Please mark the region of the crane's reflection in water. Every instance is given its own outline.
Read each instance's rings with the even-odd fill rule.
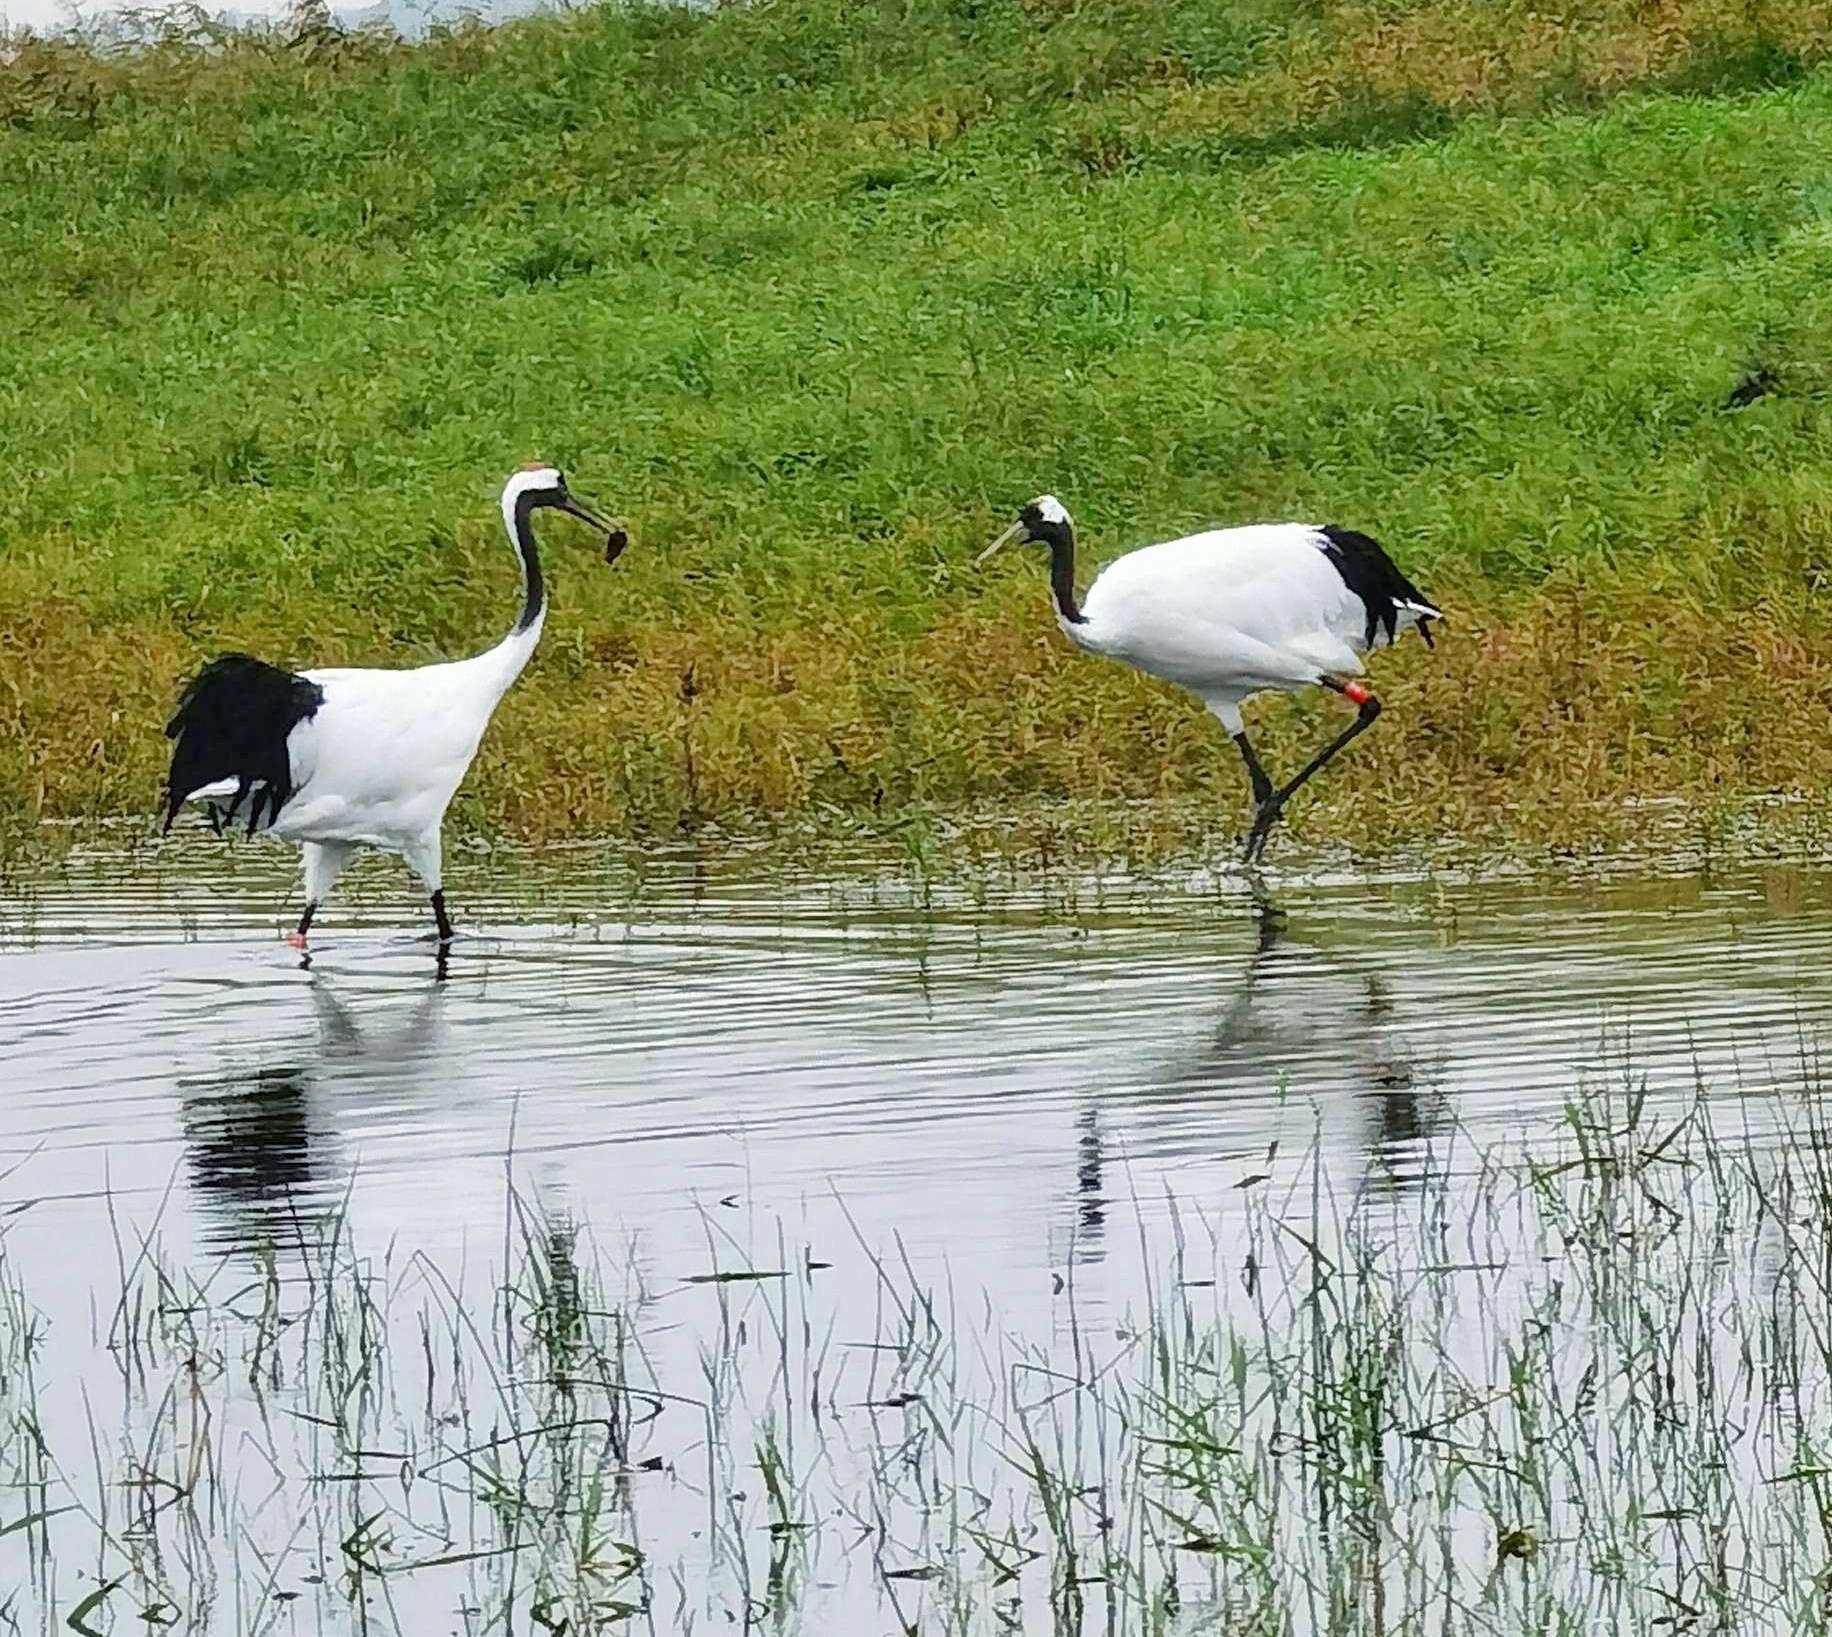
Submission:
[[[294,1199],[314,1193],[323,1173],[323,1160],[309,1127],[310,1071],[296,1065],[256,1067],[186,1091],[182,1120],[192,1186],[221,1221],[207,1236],[212,1244],[226,1247],[257,1238],[273,1238]]]
[[[340,1192],[348,1161],[341,1132],[352,1123],[359,1128],[383,1108],[438,1075],[446,1037],[443,984],[431,985],[404,1009],[393,1007],[363,1017],[343,1001],[326,978],[313,977],[309,990],[317,1037],[288,1043],[283,1062],[239,1064],[211,1077],[181,1082],[183,1132],[189,1175],[204,1217],[204,1237],[214,1249],[252,1249],[296,1241],[298,1216],[320,1208]]]
[[[1292,1064],[1304,1064],[1306,1083],[1329,1088],[1329,1095],[1302,1101],[1301,1111],[1319,1134],[1327,1127],[1365,1157],[1360,1187],[1383,1192],[1402,1190],[1418,1180],[1423,1146],[1445,1119],[1441,1101],[1405,1041],[1390,984],[1362,953],[1351,964],[1323,938],[1312,938],[1263,893],[1255,899],[1254,944],[1243,965],[1234,953],[1220,959],[1216,973],[1225,993],[1216,1020],[1195,1043],[1176,1049],[1133,1089],[1107,1084],[1092,1091],[1076,1123],[1072,1256],[1085,1264],[1100,1260],[1112,1189],[1107,1176],[1120,1143],[1108,1133],[1116,1127],[1141,1136],[1166,1118],[1237,1100],[1273,1109]],[[1267,1164],[1292,1133],[1289,1120],[1267,1118]]]

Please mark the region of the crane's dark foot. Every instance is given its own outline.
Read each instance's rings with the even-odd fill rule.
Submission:
[[[1274,931],[1282,930],[1288,920],[1287,912],[1276,902],[1263,880],[1256,879],[1247,885],[1256,919],[1261,926]]]
[[[1257,863],[1263,855],[1266,843],[1271,830],[1282,814],[1284,795],[1272,794],[1259,802],[1243,853],[1243,862],[1250,864]]]
[[[1256,885],[1253,893],[1257,934],[1255,952],[1256,956],[1264,956],[1271,952],[1283,937],[1287,922],[1287,915]]]

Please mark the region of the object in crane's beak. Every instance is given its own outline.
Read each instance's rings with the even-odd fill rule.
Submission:
[[[976,558],[975,566],[982,565],[1023,531],[1025,526],[1022,520],[1014,523]]]
[[[624,527],[606,522],[569,494],[565,499],[557,503],[558,507],[605,537],[605,563],[613,563],[629,542]]]

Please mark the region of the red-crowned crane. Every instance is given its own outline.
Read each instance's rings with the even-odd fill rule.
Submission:
[[[978,558],[982,563],[1013,539],[1046,546],[1059,625],[1073,644],[1179,685],[1198,696],[1233,738],[1245,763],[1256,808],[1244,851],[1247,862],[1256,861],[1287,800],[1379,716],[1381,704],[1359,681],[1362,654],[1393,642],[1411,625],[1431,644],[1430,622],[1443,616],[1372,537],[1334,525],[1268,524],[1210,530],[1135,550],[1104,568],[1079,603],[1075,592],[1075,527],[1064,505],[1050,494],[1022,506],[1017,521]],[[1283,786],[1274,787],[1245,732],[1240,706],[1262,691],[1298,692],[1313,685],[1331,689],[1358,707],[1356,719]]]
[[[606,523],[571,495],[560,471],[536,462],[510,476],[501,494],[501,513],[522,572],[524,600],[514,626],[496,646],[467,659],[409,669],[323,669],[295,673],[234,652],[210,661],[187,683],[165,734],[175,741],[166,794],[165,829],[189,800],[203,804],[219,831],[245,811],[248,833],[262,831],[302,847],[305,906],[289,941],[302,950],[315,915],[357,846],[399,854],[428,888],[441,950],[454,936],[442,889],[441,822],[500,700],[525,667],[542,633],[548,602],[531,519],[548,508],[579,519],[605,538],[605,562],[613,562],[628,541],[622,529]]]

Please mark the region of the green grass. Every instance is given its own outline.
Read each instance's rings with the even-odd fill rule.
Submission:
[[[1059,643],[1035,563],[974,573],[970,555],[1025,497],[1049,487],[1076,509],[1090,561],[1195,523],[1300,516],[1370,528],[1453,610],[1446,648],[1382,663],[1396,710],[1324,795],[1332,834],[1380,839],[1509,826],[1576,836],[1610,829],[1625,796],[1717,801],[1832,782],[1826,540],[1832,520],[1832,84],[1828,7],[1586,4],[1554,18],[1523,6],[1014,2],[812,3],[738,8],[609,7],[406,45],[368,37],[170,42],[129,58],[29,42],[0,71],[0,256],[20,269],[0,381],[0,805],[14,815],[101,816],[151,808],[176,676],[226,645],[294,663],[414,663],[482,644],[509,618],[513,581],[489,503],[503,472],[537,452],[632,522],[636,544],[612,574],[557,539],[549,639],[484,752],[464,812],[525,833],[1045,803],[1067,796],[1195,800],[1233,820],[1244,807],[1232,753],[1193,704]],[[1323,731],[1324,705],[1266,711],[1279,758]]]

